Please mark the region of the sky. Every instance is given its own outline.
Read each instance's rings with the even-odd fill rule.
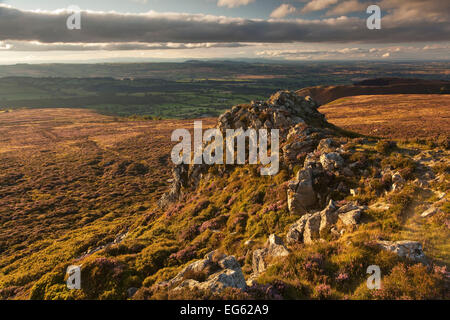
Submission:
[[[265,59],[295,61],[330,60],[450,60],[450,1],[446,0],[214,0],[59,0],[40,1],[20,0],[0,1],[0,64],[70,62],[171,61],[198,59]],[[381,10],[381,29],[368,29],[366,21],[372,14],[366,12],[369,5],[378,5]],[[79,7],[80,29],[69,29],[66,24],[68,19],[73,23],[74,6]]]

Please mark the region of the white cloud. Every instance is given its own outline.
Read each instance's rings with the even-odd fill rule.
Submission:
[[[336,4],[339,1],[337,0],[312,0],[305,5],[302,10],[302,13],[306,13],[314,11],[319,11],[327,8],[332,5]]]
[[[0,5],[0,41],[37,41],[43,43],[108,43],[112,44],[123,43],[139,43],[143,44],[160,43],[200,43],[269,42],[276,43],[299,42],[342,42],[384,43],[446,41],[450,40],[449,24],[431,21],[426,24],[422,23],[422,16],[418,15],[415,20],[389,22],[389,15],[383,16],[383,27],[378,33],[367,29],[364,18],[341,16],[337,18],[317,19],[254,19],[234,18],[201,14],[148,12],[139,14],[129,13],[82,11],[82,29],[78,31],[68,30],[66,26],[66,20],[69,14],[67,11],[52,12],[44,11],[26,11]]]
[[[248,5],[249,4],[255,2],[255,0],[218,0],[218,1],[217,5],[221,7],[226,7],[231,8]]]
[[[338,15],[343,15],[354,12],[358,11],[365,12],[366,7],[367,9],[367,3],[366,5],[361,3],[356,0],[349,0],[340,3],[326,13],[327,16]]]
[[[296,8],[289,4],[281,4],[280,6],[273,11],[270,15],[271,18],[282,18],[288,15],[296,12]]]
[[[215,43],[211,42],[201,43],[144,43],[134,42],[100,43],[66,43],[62,42],[50,43],[44,43],[37,41],[0,41],[0,50],[22,51],[26,51],[30,52],[35,51],[125,51],[142,50],[146,51],[151,50],[189,49],[212,48],[234,48],[247,46],[251,46],[253,44],[229,43]]]

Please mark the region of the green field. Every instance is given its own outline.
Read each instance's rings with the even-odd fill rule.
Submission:
[[[304,87],[320,85],[347,84],[361,79],[379,77],[416,77],[432,79],[449,79],[445,72],[449,67],[449,62],[417,63],[396,63],[395,68],[389,63],[374,62],[310,63],[253,63],[218,61],[211,62],[190,61],[183,63],[111,64],[74,65],[66,64],[0,66],[0,109],[35,108],[52,108],[59,107],[92,109],[102,114],[119,116],[144,115],[166,118],[188,118],[217,116],[230,106],[255,100],[265,99],[276,90],[297,90]]]

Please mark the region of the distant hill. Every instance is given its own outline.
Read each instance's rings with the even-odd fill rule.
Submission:
[[[401,94],[446,94],[450,93],[450,81],[414,79],[393,78],[375,78],[356,82],[350,85],[319,86],[303,88],[295,92],[302,96],[310,96],[321,105],[326,104],[337,99],[349,96],[368,95]]]

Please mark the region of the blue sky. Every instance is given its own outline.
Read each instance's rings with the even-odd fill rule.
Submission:
[[[147,61],[163,59],[175,60],[192,59],[238,59],[251,58],[285,60],[432,60],[450,58],[450,1],[434,0],[227,0],[58,0],[39,1],[19,0],[0,1],[0,63],[81,62],[94,61]],[[366,9],[369,4],[376,4],[382,9],[381,30],[369,30],[366,25],[367,14]],[[81,9],[81,30],[67,30],[66,21],[72,13],[66,9],[74,4]]]

